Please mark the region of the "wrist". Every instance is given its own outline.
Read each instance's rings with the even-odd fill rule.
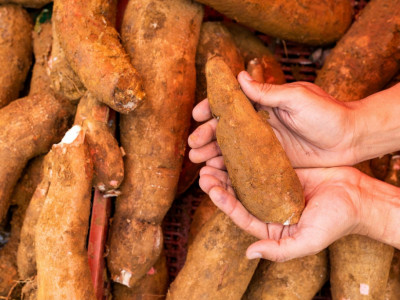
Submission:
[[[347,117],[350,121],[351,128],[347,131],[349,135],[347,148],[349,160],[352,166],[366,160],[364,153],[365,137],[369,135],[368,132],[368,127],[364,118],[368,117],[363,106],[363,102],[359,101],[346,102],[347,110]]]

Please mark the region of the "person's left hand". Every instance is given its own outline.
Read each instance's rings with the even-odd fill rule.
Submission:
[[[306,204],[298,224],[285,226],[280,224],[266,224],[249,213],[237,199],[233,190],[226,172],[217,168],[206,166],[200,170],[200,186],[210,197],[217,207],[227,214],[237,226],[254,236],[260,239],[249,247],[246,254],[249,259],[259,258],[261,257],[269,260],[282,262],[295,258],[315,254],[324,249],[336,240],[348,234],[357,233],[359,229],[361,209],[361,191],[359,185],[362,176],[366,176],[357,170],[349,167],[332,168],[300,169],[296,171],[303,186]]]

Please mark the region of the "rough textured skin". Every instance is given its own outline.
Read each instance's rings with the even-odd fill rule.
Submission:
[[[8,208],[10,196],[13,188],[28,160],[33,157],[47,152],[52,144],[60,140],[60,137],[66,130],[70,121],[71,114],[73,109],[67,103],[56,100],[51,94],[36,94],[14,101],[0,110],[0,165],[3,165],[0,169],[0,220],[4,218]]]
[[[395,249],[391,266],[389,276],[385,293],[384,300],[396,300],[400,299],[400,254],[399,250]]]
[[[40,8],[49,3],[53,1],[51,0],[0,0],[0,4],[13,3],[21,5],[25,7],[34,8]]]
[[[33,195],[28,208],[27,208],[25,217],[21,231],[20,238],[21,241],[18,247],[17,262],[19,278],[24,280],[33,276],[36,274],[36,266],[35,243],[35,233],[37,224],[45,199],[49,185],[49,179],[44,179],[37,187]],[[44,174],[48,172],[45,169],[49,169],[47,161],[44,165]]]
[[[257,240],[240,229],[221,211],[216,211],[212,218],[204,225],[189,248],[186,263],[171,286],[167,296],[167,300],[177,300],[186,299],[197,300],[202,299],[207,300],[211,299],[220,300],[232,300],[241,299],[256,268],[259,260],[248,260],[245,255],[246,250],[249,245]]]
[[[277,299],[284,300],[311,300],[328,279],[328,258],[327,251],[325,250],[318,254],[296,259],[281,263],[261,261],[256,271],[242,300],[273,300]]]
[[[161,300],[165,299],[168,288],[168,271],[166,263],[166,258],[164,254],[161,254],[157,261],[150,271],[132,288],[129,288],[123,285],[116,283],[113,284],[113,291],[112,295],[114,300]]]
[[[96,299],[88,264],[87,251],[85,247],[89,221],[90,209],[91,187],[93,169],[85,139],[84,131],[78,126],[74,126],[66,135],[62,142],[52,147],[49,159],[49,170],[44,179],[49,181],[49,186],[43,207],[37,225],[35,235],[35,247],[37,267],[38,300],[63,299]],[[65,138],[70,135],[77,127],[78,131],[75,138],[67,142]]]
[[[191,223],[190,228],[188,239],[188,245],[191,245],[203,226],[213,215],[217,209],[217,208],[211,200],[207,194],[203,194],[200,196],[201,202],[200,204],[197,208],[194,215]]]
[[[283,39],[311,45],[318,45],[331,43],[339,39],[344,33],[350,24],[352,15],[352,9],[349,0],[330,0],[326,1],[304,0],[288,0],[284,1],[266,0],[199,0],[198,2],[205,4],[212,7],[221,13],[245,25],[269,35]]]
[[[15,187],[11,199],[12,205],[16,205],[17,207],[12,216],[11,223],[11,233],[9,241],[4,247],[0,249],[0,275],[0,296],[7,296],[14,283],[18,280],[17,263],[17,252],[20,241],[20,235],[26,209],[27,209],[29,202],[37,186],[41,179],[41,165],[43,158],[41,155],[40,157],[33,159],[28,165]]]
[[[374,175],[377,179],[384,180],[388,172],[389,168],[390,160],[391,160],[391,156],[392,155],[388,154],[381,157],[375,158],[371,160],[371,168]]]
[[[163,245],[163,238],[161,226],[157,224],[153,224],[146,222],[142,222],[128,216],[122,219],[115,219],[119,217],[114,215],[114,218],[111,227],[110,253],[107,259],[108,266],[112,280],[128,287],[133,287],[150,269],[160,255]]]
[[[53,41],[51,49],[51,56],[48,61],[49,73],[50,78],[52,87],[55,93],[71,101],[76,101],[80,99],[85,93],[86,89],[82,83],[78,76],[71,67],[68,62],[64,52],[60,45],[58,36],[55,32],[55,26],[53,22]]]
[[[348,101],[357,100],[376,92],[383,88],[386,84],[397,72],[400,66],[400,33],[398,29],[400,25],[400,0],[372,0],[362,11],[360,16],[353,24],[345,35],[338,43],[327,58],[322,69],[319,72],[315,83],[321,86],[330,94],[343,101]]]
[[[371,299],[375,300],[384,299],[384,294],[388,279],[394,248],[366,237],[357,235],[349,235],[332,244],[329,248],[330,252],[331,272],[330,277],[332,296],[333,299]]]
[[[50,81],[47,70],[47,66],[50,54],[52,47],[52,26],[50,22],[46,22],[35,26],[34,31],[32,31],[33,45],[33,49],[35,57],[35,62],[32,73],[32,77],[30,86],[29,95],[40,94],[46,93],[49,94],[53,94],[53,91],[50,86]]]
[[[209,58],[215,55],[219,55],[223,57],[231,69],[235,77],[237,76],[240,71],[244,70],[244,62],[235,45],[230,33],[222,23],[218,22],[204,22],[201,27],[199,42],[197,47],[196,60],[196,80],[195,105],[207,97],[207,87],[205,71],[205,66],[208,59]],[[196,164],[190,161],[188,155],[190,148],[186,146],[186,150],[181,174],[178,185],[178,194],[182,194],[194,181],[197,177],[200,169],[204,164]],[[193,132],[200,124],[192,119],[189,132]]]
[[[399,69],[400,37],[398,30],[400,19],[400,0],[372,0],[363,10],[360,16],[333,50],[327,58],[324,66],[319,73],[315,82],[334,97],[343,101],[351,101],[361,99],[377,91],[384,86]],[[337,241],[329,247],[331,266],[331,288],[333,299],[341,300],[346,298],[355,299],[383,299],[384,292],[389,273],[389,269],[393,253],[393,248],[362,236],[351,235]],[[369,162],[365,162],[355,166],[367,174],[372,175]],[[368,284],[368,295],[363,295],[359,292],[367,293]]]
[[[97,100],[91,93],[87,92],[81,99],[77,108],[74,124],[82,126],[86,132],[86,139],[88,144],[94,167],[94,172],[93,185],[103,192],[112,192],[120,186],[124,176],[124,171],[122,154],[117,141],[111,133],[108,124],[109,108]]]
[[[218,143],[221,149],[230,179],[240,201],[251,213],[264,222],[273,222],[287,225],[297,223],[304,206],[304,198],[301,184],[283,149],[270,126],[257,113],[250,102],[240,89],[239,85],[229,68],[220,57],[213,57],[207,63],[206,67],[208,99],[214,116],[219,120],[216,133]]]
[[[32,21],[28,13],[22,7],[11,4],[0,5],[0,56],[0,70],[2,70],[0,76],[0,108],[5,106],[13,100],[17,99],[22,88],[32,62],[32,41],[31,37]]]
[[[147,99],[139,108],[130,114],[121,116],[120,129],[121,144],[126,154],[124,158],[125,179],[121,187],[122,196],[118,197],[110,237],[110,254],[108,258],[108,266],[113,278],[120,277],[123,270],[129,272],[140,269],[143,273],[135,272],[130,281],[130,286],[147,272],[155,262],[159,255],[162,243],[157,244],[159,231],[155,231],[155,238],[146,240],[149,245],[142,244],[141,249],[132,247],[137,243],[134,236],[124,240],[127,231],[137,232],[136,224],[141,223],[147,226],[158,228],[174,198],[180,173],[193,105],[195,88],[195,55],[203,13],[200,5],[188,0],[155,0],[137,1],[130,1],[125,12],[121,31],[124,45],[131,57],[131,61],[142,75]],[[146,256],[142,249],[152,249]],[[125,220],[131,220],[130,224]]]
[[[128,56],[120,43],[118,33],[109,20],[115,11],[116,1],[110,1],[92,0],[88,1],[76,0],[67,1],[57,0],[54,3],[54,13],[53,18],[55,26],[55,31],[58,36],[60,44],[71,67],[78,75],[85,87],[100,101],[108,105],[115,110],[123,113],[127,113],[135,109],[141,102],[145,96],[142,86],[142,81],[139,74],[130,62]]]
[[[275,84],[282,84],[286,82],[285,77],[280,65],[276,60],[271,52],[260,39],[255,36],[252,32],[244,27],[239,25],[235,23],[226,23],[226,27],[230,32],[234,40],[237,47],[244,58],[245,62],[247,68],[249,68],[250,61],[256,58],[261,64],[263,68],[263,72],[264,82]]]

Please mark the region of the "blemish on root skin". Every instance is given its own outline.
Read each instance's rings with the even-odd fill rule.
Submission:
[[[361,283],[360,286],[360,294],[363,295],[369,295],[369,286],[370,285]]]

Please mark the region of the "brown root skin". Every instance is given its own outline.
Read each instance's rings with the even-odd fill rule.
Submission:
[[[248,260],[245,254],[247,247],[257,239],[249,235],[240,229],[221,211],[216,211],[212,217],[202,228],[189,248],[187,258],[184,266],[171,286],[167,296],[167,300],[173,300],[190,299],[195,300],[204,299],[223,299],[240,300],[257,266],[259,260]]]
[[[259,82],[265,82],[273,84],[282,84],[286,82],[284,74],[280,65],[276,60],[274,56],[271,52],[260,39],[255,36],[251,31],[242,26],[235,23],[226,23],[225,25],[230,32],[234,40],[237,47],[244,58],[247,70],[250,66],[250,61],[257,58],[262,66],[263,70],[263,81]],[[262,78],[258,78],[261,80]]]
[[[118,236],[118,240],[112,239],[109,246],[110,254],[107,261],[109,270],[112,275],[112,280],[128,287],[133,287],[150,269],[154,265],[161,253],[163,246],[163,237],[160,225],[155,225],[148,223],[138,221],[125,214],[123,217],[115,216],[112,223],[110,235],[112,237]],[[125,263],[124,259],[129,259],[129,263]]]
[[[134,281],[144,276],[158,258],[160,245],[155,237],[161,236],[160,224],[174,200],[187,138],[194,98],[195,86],[195,55],[203,14],[202,6],[194,2],[185,0],[167,0],[163,1],[143,0],[129,2],[124,17],[121,32],[124,45],[131,57],[132,63],[143,76],[143,83],[147,97],[141,106],[130,114],[121,115],[120,130],[121,144],[126,154],[124,158],[125,178],[121,188],[122,195],[118,197],[110,237],[110,253],[108,257],[108,266],[113,278],[120,277],[122,270],[135,271],[130,280],[133,286]],[[153,233],[137,247],[138,241],[132,236],[125,238],[127,231],[137,232],[146,225],[146,230]],[[137,223],[145,224],[134,228]],[[131,223],[127,223],[127,218]]]
[[[21,227],[22,227],[27,207],[37,185],[41,179],[41,164],[44,157],[38,157],[31,161],[23,173],[23,175],[15,186],[11,200],[12,204],[17,206],[16,210],[13,212],[11,222],[11,234],[8,242],[4,247],[0,249],[0,268],[2,271],[0,274],[0,296],[6,297],[10,290],[18,279],[19,279],[17,269],[17,253],[20,240]]]
[[[141,103],[145,96],[142,85],[142,81],[139,74],[130,62],[129,58],[119,40],[119,35],[109,20],[110,16],[116,9],[111,7],[116,5],[116,1],[103,1],[97,0],[83,1],[77,0],[69,1],[55,0],[54,5],[53,18],[55,26],[55,31],[59,39],[60,44],[70,65],[79,77],[86,88],[100,101],[106,104],[118,112],[125,113],[132,111]]]
[[[19,93],[22,88],[32,62],[32,40],[31,35],[32,25],[32,21],[28,13],[22,7],[12,4],[0,5],[0,22],[1,26],[0,31],[0,69],[2,70],[0,76],[0,108],[5,106],[12,101],[18,98]]]
[[[301,1],[295,0],[278,1],[266,0],[233,0],[229,1],[223,0],[199,0],[199,2],[212,7],[221,13],[249,27],[278,38],[298,42],[304,44],[316,45],[329,44],[339,39],[345,32],[351,22],[352,16],[352,8],[350,2],[346,0],[335,0],[321,1],[305,0]]]
[[[49,22],[38,25],[40,26],[34,28],[37,29],[32,32],[33,42],[33,48],[35,56],[35,62],[34,67],[32,72],[32,76],[29,95],[48,93],[46,94],[53,94],[53,91],[50,86],[50,81],[47,69],[48,61],[49,59],[53,41],[52,36],[52,26],[50,22]]]
[[[12,3],[21,5],[25,7],[32,8],[40,8],[49,3],[53,1],[51,0],[0,0],[0,4],[3,4]]]
[[[38,220],[48,192],[49,184],[49,176],[50,168],[49,161],[49,156],[47,156],[43,164],[43,178],[37,187],[27,208],[20,235],[20,243],[18,247],[17,262],[19,278],[24,280],[36,275],[36,266],[35,243],[35,233]]]
[[[372,1],[363,9],[362,13],[332,51],[326,60],[322,69],[318,72],[318,76],[315,83],[323,88],[327,92],[336,98],[345,101],[349,101],[358,100],[378,91],[384,87],[388,82],[397,72],[400,66],[400,34],[398,30],[400,23],[400,0],[382,0],[380,1]]]
[[[352,299],[383,299],[384,294],[387,282],[394,249],[392,247],[376,241],[364,236],[354,235],[349,235],[335,242],[329,247],[331,267],[330,280],[332,287],[332,298],[336,300],[349,298]]]
[[[205,71],[205,66],[208,59],[209,58],[214,55],[218,55],[223,56],[236,77],[240,71],[244,70],[244,61],[237,49],[231,35],[222,22],[204,22],[201,27],[200,36],[196,54],[196,89],[194,106],[207,97],[207,87]],[[182,169],[179,180],[177,193],[180,194],[184,193],[195,180],[197,177],[201,168],[205,164],[198,164],[191,162],[188,155],[190,148],[186,146]],[[200,124],[192,119],[191,120],[190,133],[194,131]]]
[[[71,116],[73,109],[69,104],[55,99],[52,95],[46,94],[37,94],[16,100],[0,110],[0,159],[2,167],[0,170],[0,221],[4,218],[8,208],[10,196],[13,188],[28,160],[33,157],[47,152],[53,143],[58,142],[69,126]]]
[[[113,290],[112,294],[114,300],[160,300],[165,299],[168,288],[168,271],[166,263],[166,256],[162,253],[155,264],[151,269],[133,288],[129,288],[123,285],[116,283],[113,284]]]
[[[217,209],[215,205],[211,200],[207,194],[204,194],[200,196],[200,198],[201,203],[200,204],[197,208],[193,217],[190,227],[189,235],[188,240],[188,245],[190,246],[193,242],[196,236],[197,236],[204,224],[206,224],[208,220],[212,217]]]
[[[54,28],[55,26],[53,21],[52,27],[53,35],[53,41],[51,51],[51,55],[48,61],[49,76],[50,78],[52,88],[56,94],[66,98],[67,99],[74,102],[79,100],[85,93],[86,89],[82,83],[78,76],[71,67],[68,62],[65,55],[64,50],[60,47],[59,39],[56,33]]]
[[[213,113],[219,120],[216,133],[217,137],[232,184],[241,202],[251,213],[264,222],[273,222],[287,225],[297,223],[304,207],[304,198],[301,184],[283,149],[270,126],[257,114],[252,105],[240,89],[239,85],[229,68],[221,57],[213,57],[207,63],[206,67],[208,99]]]
[[[400,299],[400,254],[399,250],[395,249],[391,266],[387,285],[385,293],[384,300],[395,300]]]
[[[124,177],[124,170],[122,154],[120,149],[118,143],[111,133],[108,125],[109,111],[108,107],[97,100],[94,96],[88,92],[81,99],[78,106],[74,124],[83,126],[86,132],[86,137],[94,167],[94,172],[93,185],[103,192],[113,191],[119,187]]]
[[[66,134],[60,143],[53,146],[50,153],[49,162],[52,171],[47,174],[50,181],[47,195],[36,227],[35,238],[35,248],[37,268],[38,300],[51,299],[96,299],[90,273],[87,256],[87,251],[85,247],[89,221],[90,209],[91,185],[93,172],[93,168],[85,140],[84,131],[78,126],[74,126]]]
[[[311,300],[322,287],[328,278],[328,252],[325,250],[318,254],[310,256],[294,259],[283,263],[271,262],[263,260],[260,263],[242,300],[251,300],[255,299],[270,300],[280,299],[281,300],[291,300],[296,299],[307,300]]]

